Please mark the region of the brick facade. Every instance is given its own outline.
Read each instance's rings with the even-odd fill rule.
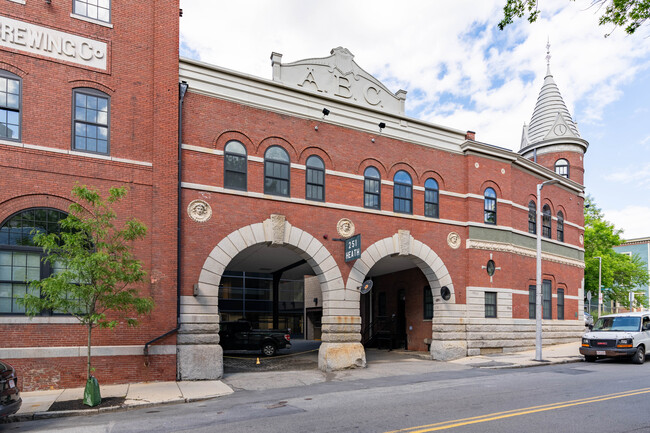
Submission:
[[[211,379],[222,376],[222,354],[218,338],[220,277],[237,256],[252,247],[261,247],[262,254],[289,250],[308,262],[320,285],[319,305],[323,311],[319,365],[324,370],[366,365],[361,335],[373,317],[366,306],[370,295],[360,295],[359,287],[366,278],[374,279],[373,296],[386,292],[388,316],[397,308],[397,290],[404,289],[406,336],[409,350],[428,351],[437,359],[527,348],[534,344],[534,320],[529,319],[528,288],[535,280],[535,235],[528,233],[528,205],[539,182],[554,179],[561,183],[544,188],[543,202],[552,208],[552,235],[543,245],[543,277],[552,281],[553,318],[545,322],[547,343],[569,341],[582,330],[583,226],[582,153],[550,150],[536,160],[474,140],[476,134],[435,125],[403,116],[405,92],[392,93],[355,64],[349,51],[339,48],[332,52],[366,87],[356,89],[354,79],[323,83],[325,74],[288,84],[283,81],[302,74],[299,64],[280,64],[281,55],[273,54],[273,82],[178,58],[178,1],[166,2],[164,7],[148,2],[113,2],[109,24],[71,16],[72,1],[5,3],[0,17],[106,43],[106,70],[1,45],[0,69],[21,78],[21,139],[0,139],[0,223],[25,208],[44,207],[65,211],[71,202],[70,189],[78,182],[107,191],[110,186],[127,185],[130,195],[116,208],[120,221],[137,216],[149,229],[146,239],[134,248],[149,277],[139,290],[155,299],[155,311],[133,330],[121,325],[114,330],[94,332],[96,374],[101,383],[125,383],[134,381]],[[0,314],[0,330],[5,337],[2,355],[21,372],[23,390],[83,385],[85,329],[66,316],[38,317],[31,322],[19,314]],[[73,89],[93,88],[110,98],[110,149],[106,156],[71,150]],[[265,194],[264,154],[272,145],[281,147],[290,155],[289,196]],[[242,190],[224,188],[224,147],[234,139],[246,148],[246,188]],[[325,164],[325,200],[306,200],[306,160],[316,154]],[[362,258],[346,263],[343,242],[338,242],[337,222],[348,217],[362,236]],[[412,179],[412,213],[393,212],[394,176],[402,170]],[[364,208],[364,170],[372,165],[381,174],[380,209]],[[439,217],[424,217],[426,179],[435,179],[439,188]],[[497,225],[484,223],[485,188],[493,188],[497,197]],[[199,222],[189,216],[187,208],[195,200],[205,201],[213,211],[210,220]],[[564,179],[553,173],[553,165],[560,156],[569,160],[575,177]],[[434,318],[423,319],[423,289],[428,284],[433,292]],[[485,318],[484,292],[497,293],[497,318]],[[182,113],[182,189],[178,198],[178,118]],[[180,318],[180,331],[156,342],[145,358],[143,344],[175,328]],[[557,289],[564,289],[564,319],[557,319]],[[190,84],[179,113],[179,64],[181,80]],[[557,212],[564,214],[564,241],[557,241]],[[177,250],[177,211],[181,211],[181,248]],[[491,278],[483,267],[492,259],[498,268]],[[177,264],[180,268],[180,299],[177,295]],[[443,287],[451,291],[448,301],[441,297]]]
[[[0,47],[0,69],[21,77],[21,140],[0,140],[0,222],[25,208],[44,207],[66,211],[71,202],[71,188],[78,183],[96,187],[105,193],[112,186],[127,185],[130,194],[116,209],[120,223],[135,216],[148,227],[147,239],[135,245],[135,252],[147,271],[147,282],[139,289],[153,298],[157,306],[151,315],[143,318],[141,326],[132,330],[120,324],[115,330],[96,330],[93,334],[93,346],[115,352],[116,356],[95,356],[96,375],[101,383],[122,383],[145,380],[172,380],[176,377],[175,355],[151,355],[147,367],[142,352],[143,344],[176,326],[176,222],[178,121],[178,1],[167,2],[164,8],[148,2],[112,2],[110,24],[73,15],[73,0],[50,3],[29,1],[24,4],[3,1],[0,22],[44,27],[43,34],[57,32],[107,43],[105,70],[26,51],[20,45]],[[3,336],[2,354],[20,373],[23,390],[77,386],[85,382],[85,351],[79,356],[72,355],[86,344],[85,328],[65,316],[39,317],[28,323],[22,315],[0,314],[0,332]],[[71,151],[73,89],[89,88],[101,91],[110,99],[110,149],[107,155]],[[64,348],[53,359],[38,350],[12,358],[23,348],[58,348]],[[138,355],[120,355],[117,346],[138,347]],[[19,33],[15,27],[2,37],[5,41]],[[175,345],[174,336],[158,344]]]

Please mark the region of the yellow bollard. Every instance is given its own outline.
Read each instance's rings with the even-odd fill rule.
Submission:
[[[257,358],[256,363],[256,365],[260,365],[260,361],[258,356]]]

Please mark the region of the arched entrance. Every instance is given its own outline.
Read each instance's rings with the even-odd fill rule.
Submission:
[[[409,261],[419,268],[430,288],[435,312],[432,316],[444,317],[446,312],[452,312],[456,307],[456,297],[452,280],[448,270],[440,257],[428,246],[414,238],[408,230],[399,230],[396,234],[378,241],[368,247],[362,254],[360,259],[356,261],[350,272],[346,286],[348,290],[359,293],[358,289],[374,267],[379,264],[385,263],[388,258],[402,259],[400,264]],[[457,341],[452,344],[435,334],[435,318],[429,333],[429,350],[433,359],[450,359],[466,355],[466,343],[464,339]],[[400,313],[404,307],[403,287],[395,286],[395,293],[388,295],[396,297],[395,303],[397,315],[394,319],[398,333],[404,325]],[[448,289],[448,299],[442,299],[441,290],[444,286]],[[381,308],[382,301],[370,303]]]
[[[219,286],[225,269],[238,254],[250,247],[260,244],[290,249],[309,264],[320,284],[323,308],[321,344],[319,351],[319,369],[332,370],[365,365],[365,354],[360,341],[360,324],[358,290],[356,297],[345,288],[338,265],[325,246],[312,235],[290,224],[283,215],[272,215],[264,222],[245,226],[231,233],[219,242],[206,259],[200,273],[194,296],[181,296],[181,323],[177,343],[178,378],[184,380],[200,380],[217,379],[223,375],[223,353],[219,343]]]

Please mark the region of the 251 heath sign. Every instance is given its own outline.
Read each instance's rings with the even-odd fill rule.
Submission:
[[[5,47],[21,51],[44,56],[58,60],[70,62],[89,67],[106,70],[107,66],[107,44],[102,42],[83,37],[62,32],[48,28],[23,22],[2,16],[0,16],[0,47]]]

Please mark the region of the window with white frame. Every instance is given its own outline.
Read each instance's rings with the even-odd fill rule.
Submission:
[[[92,19],[109,23],[111,20],[111,0],[74,0],[73,5],[73,13],[82,16]]]
[[[82,88],[73,90],[73,150],[103,154],[109,154],[110,101],[110,98],[104,93],[94,89],[86,88]]]
[[[16,75],[4,70],[0,70],[0,139],[19,141],[21,138],[21,79]]]

